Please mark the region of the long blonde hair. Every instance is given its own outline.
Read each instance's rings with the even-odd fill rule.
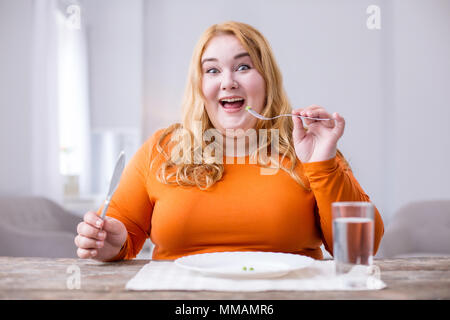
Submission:
[[[177,164],[172,161],[167,151],[168,143],[161,145],[165,138],[178,129],[182,129],[190,135],[190,142],[183,139],[176,144],[189,144],[191,152],[190,159],[195,158],[194,145],[201,146],[202,150],[206,147],[205,142],[193,134],[194,128],[194,122],[200,122],[202,133],[209,129],[214,128],[204,106],[206,101],[202,92],[202,79],[201,58],[208,43],[215,35],[230,34],[236,37],[249,54],[254,66],[264,79],[266,88],[265,105],[261,112],[263,116],[269,117],[285,113],[290,113],[292,109],[290,103],[283,87],[281,72],[276,62],[271,48],[265,37],[257,30],[251,26],[240,22],[229,21],[223,23],[210,26],[202,35],[196,45],[191,59],[186,86],[182,102],[183,114],[183,122],[172,125],[164,130],[158,140],[156,146],[159,154],[165,158],[158,169],[157,177],[160,182],[167,184],[176,184],[186,186],[196,186],[202,190],[207,189],[222,178],[224,171],[224,165],[212,159],[203,157],[195,162]],[[258,119],[255,130],[259,133],[259,129],[267,129],[267,133],[272,129],[279,129],[279,144],[276,149],[281,156],[281,160],[271,157],[271,168],[275,165],[290,174],[293,179],[305,188],[305,184],[295,171],[298,162],[293,145],[292,133],[293,129],[293,122],[291,117],[282,117],[269,121],[262,121]],[[250,154],[251,159],[256,159],[258,165],[266,168],[270,167],[267,158],[262,157],[259,151],[263,148],[271,149],[271,142],[268,135],[265,144],[259,145],[255,151]],[[194,139],[198,139],[197,144],[191,143]],[[281,164],[287,161],[287,166]],[[153,166],[156,159],[151,162]]]

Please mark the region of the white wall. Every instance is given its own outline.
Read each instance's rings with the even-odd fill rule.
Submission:
[[[83,9],[88,28],[90,108],[92,139],[92,192],[101,194],[106,193],[115,162],[121,150],[125,151],[127,162],[141,144],[142,112],[142,15],[142,0],[100,0],[90,1],[83,1]]]
[[[84,1],[83,6],[87,20],[90,65],[91,113],[92,130],[131,128],[141,128],[142,95],[142,0],[96,0],[94,1]]]
[[[31,127],[30,115],[31,111],[30,103],[31,95],[31,59],[30,55],[31,47],[32,0],[20,0],[14,1],[0,0],[0,194],[13,194],[22,195],[31,193],[30,177],[31,173],[31,147],[30,143]]]
[[[445,0],[423,1],[326,0],[316,1],[215,1],[149,0],[145,2],[144,35],[144,90],[145,120],[144,135],[149,136],[157,129],[181,119],[180,104],[192,50],[199,36],[209,25],[228,20],[235,20],[249,23],[263,32],[270,42],[283,73],[287,92],[293,105],[297,108],[319,103],[330,111],[339,111],[346,119],[346,132],[338,145],[349,161],[358,180],[380,210],[386,224],[401,205],[414,200],[443,197],[450,198],[448,159],[450,155],[449,140],[450,98],[448,89],[450,81],[449,58],[449,2]],[[368,30],[366,7],[375,4],[381,8],[381,30]],[[424,115],[437,115],[438,119],[424,118]]]
[[[450,4],[449,0],[415,1],[398,0],[390,3],[391,32],[387,43],[391,68],[387,70],[386,86],[388,111],[385,116],[394,118],[390,123],[390,136],[385,139],[388,144],[387,158],[389,166],[388,203],[389,208],[395,209],[410,201],[441,198],[450,199],[450,40]]]

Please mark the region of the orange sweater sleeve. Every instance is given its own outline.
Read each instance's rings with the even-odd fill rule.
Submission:
[[[126,166],[122,175],[118,186],[112,198],[106,215],[122,222],[125,226],[128,232],[127,239],[118,254],[108,261],[115,261],[125,259],[131,259],[135,258],[142,248],[145,241],[149,236],[151,228],[151,219],[154,205],[149,196],[146,182],[148,177],[152,151],[161,130],[147,140],[134,155]],[[103,206],[98,210],[97,214],[101,213]]]
[[[311,189],[317,202],[318,213],[325,249],[333,255],[332,217],[332,210],[331,206],[332,202],[343,201],[358,201],[371,202],[368,196],[363,190],[355,178],[351,170],[341,156],[338,155],[334,158],[326,161],[307,163],[303,163],[304,173],[309,181]],[[382,219],[376,207],[375,206],[374,219],[375,228],[374,237],[374,256],[377,251],[382,237],[384,233],[384,227]]]

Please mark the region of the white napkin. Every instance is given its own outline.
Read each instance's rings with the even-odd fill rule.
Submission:
[[[386,287],[385,283],[375,276],[366,274],[366,268],[362,269],[357,266],[344,276],[336,276],[334,269],[334,260],[324,261],[315,260],[312,266],[292,272],[282,277],[266,279],[240,279],[222,278],[202,275],[202,274],[179,267],[173,262],[165,261],[152,261],[145,265],[126,285],[126,290],[142,290],[153,291],[158,290],[217,291],[228,291],[251,292],[280,290],[281,291],[356,290],[375,290],[382,289]]]

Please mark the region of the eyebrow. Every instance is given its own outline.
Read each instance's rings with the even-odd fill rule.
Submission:
[[[250,56],[249,53],[245,52],[238,54],[235,56],[234,55],[234,59],[238,59],[245,56]],[[208,61],[218,61],[218,59],[216,58],[206,58],[202,60],[201,63],[202,64]]]

